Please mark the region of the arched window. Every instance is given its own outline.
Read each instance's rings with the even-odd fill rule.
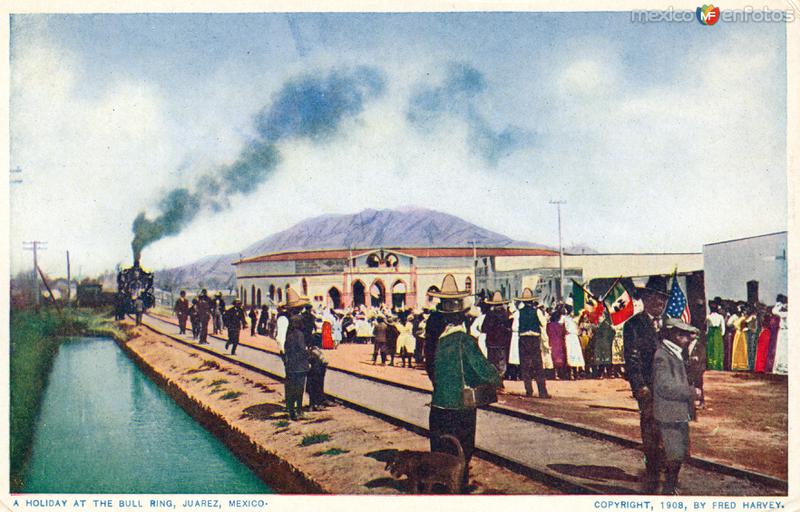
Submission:
[[[465,289],[467,292],[471,292],[472,290],[472,281],[471,277],[467,276],[465,280]]]
[[[385,303],[386,296],[385,287],[380,280],[376,280],[370,288],[371,304],[373,307],[377,307]]]
[[[251,304],[255,304],[256,302],[256,289],[254,285],[251,285],[251,290],[250,299]]]
[[[279,303],[283,301],[282,293],[282,289],[281,288],[277,288],[277,302],[279,302]]]
[[[376,268],[380,266],[381,262],[381,260],[378,254],[375,253],[371,253],[366,259],[366,263],[368,267],[372,268]]]
[[[395,309],[401,309],[405,307],[406,301],[406,296],[407,290],[405,282],[401,280],[397,280],[392,286],[392,307]]]
[[[308,294],[308,284],[306,279],[304,277],[301,282],[303,296],[307,296]]]
[[[257,294],[256,305],[260,306],[262,302],[262,292],[260,288],[257,290]]]
[[[330,298],[330,302],[333,309],[339,309],[342,307],[341,302],[341,295],[339,291],[336,287],[331,287],[328,292],[328,297]]]
[[[360,281],[358,280],[353,283],[353,306],[360,306],[365,304],[365,285]]]
[[[269,293],[269,298],[274,301],[275,299],[275,288],[274,284],[271,284],[270,283],[268,295]]]

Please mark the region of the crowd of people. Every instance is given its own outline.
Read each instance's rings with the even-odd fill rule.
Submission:
[[[751,371],[759,373],[788,374],[788,354],[787,297],[781,293],[776,299],[776,304],[769,306],[759,303],[753,304],[724,300],[717,298],[709,302],[710,313],[707,318],[708,329],[707,334],[708,369],[716,370]]]
[[[465,457],[464,486],[468,477],[469,460],[474,450],[477,407],[494,402],[506,379],[522,379],[527,397],[532,397],[535,380],[539,398],[549,398],[546,380],[626,377],[639,408],[647,490],[657,492],[662,471],[665,475],[661,493],[674,494],[682,462],[688,455],[688,422],[694,420],[696,408],[704,406],[703,373],[707,369],[722,370],[787,373],[787,296],[779,295],[773,307],[712,299],[705,332],[670,314],[665,280],[651,279],[646,286],[631,291],[632,314],[620,323],[598,302],[578,310],[563,302],[541,305],[530,289],[508,301],[498,292],[470,307],[464,305],[469,292],[459,290],[453,276],[447,275],[439,291],[428,293],[435,301],[420,310],[360,306],[342,310],[312,304],[288,287],[285,302],[277,308],[263,306],[245,311],[237,298],[227,310],[220,294],[211,299],[205,289],[190,304],[183,291],[175,306],[181,333],[186,333],[186,322],[190,319],[193,337],[206,344],[210,320],[215,334],[227,327],[230,352],[235,355],[240,331],[250,326],[251,333],[275,338],[285,365],[286,407],[291,420],[303,417],[303,392],[308,392],[312,411],[325,406],[324,382],[327,365],[323,350],[336,348],[342,343],[372,343],[372,363],[424,369],[434,386],[429,419],[432,451],[449,451],[443,436],[453,436],[459,441]]]

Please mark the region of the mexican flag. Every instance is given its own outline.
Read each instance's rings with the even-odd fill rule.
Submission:
[[[578,282],[573,279],[572,282],[572,288],[573,310],[576,314],[583,310],[585,305],[585,293],[584,289]]]
[[[605,309],[603,303],[594,299],[593,297],[589,296],[587,300],[586,310],[588,314],[588,318],[591,323],[597,326],[602,319]]]
[[[613,325],[617,325],[621,324],[634,315],[634,305],[631,297],[623,285],[618,280],[606,295],[604,302],[607,304]]]

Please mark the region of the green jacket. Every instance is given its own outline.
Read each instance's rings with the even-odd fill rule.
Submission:
[[[465,409],[462,396],[463,383],[470,387],[474,387],[481,384],[491,384],[499,388],[501,381],[496,369],[483,355],[472,337],[462,330],[453,332],[446,329],[437,345],[435,359],[435,378],[433,390],[432,406],[446,409],[457,410]]]

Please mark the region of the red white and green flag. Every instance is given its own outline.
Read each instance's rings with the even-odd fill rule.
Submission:
[[[634,313],[634,305],[631,296],[621,282],[617,281],[605,296],[604,301],[607,305],[611,318],[612,324],[616,326],[628,320]]]

